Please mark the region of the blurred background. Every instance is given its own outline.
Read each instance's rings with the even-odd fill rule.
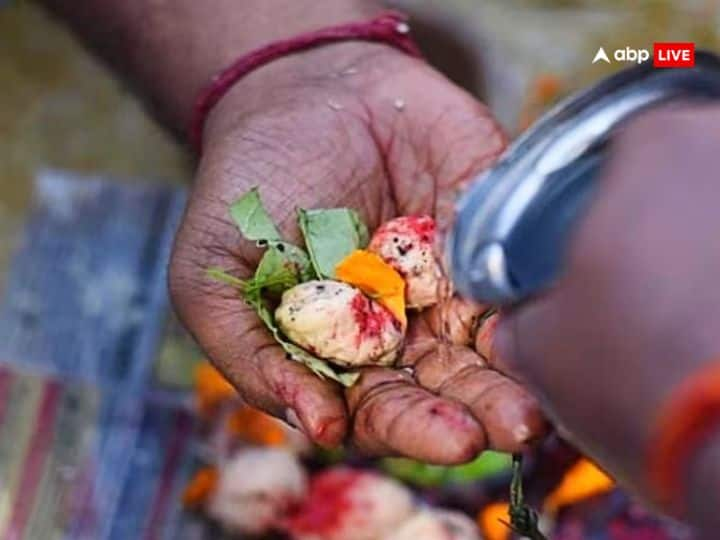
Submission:
[[[168,313],[163,263],[194,167],[187,151],[150,120],[134,97],[33,2],[0,1],[0,306],[0,538],[218,538],[223,527],[206,518],[206,503],[219,474],[208,469],[208,453],[229,452],[238,445],[288,448],[311,474],[343,460],[373,468],[412,487],[426,503],[460,510],[483,526],[486,538],[508,538],[506,528],[488,527],[502,512],[508,477],[509,457],[489,454],[467,468],[445,469],[399,460],[367,462],[356,456],[309,451],[297,434],[243,407],[203,361],[199,352]],[[720,5],[712,0],[622,2],[618,0],[397,0],[391,4],[412,13],[416,35],[429,59],[449,76],[487,102],[511,135],[518,134],[559,98],[622,66],[590,63],[600,45],[611,51],[619,47],[651,48],[654,41],[695,41],[697,46],[716,50],[720,33]],[[542,508],[551,508],[546,518],[554,538],[590,538],[588,521],[594,518],[592,538],[687,538],[688,532],[656,519],[609,484],[606,478],[559,441],[550,441],[529,468],[530,496]]]

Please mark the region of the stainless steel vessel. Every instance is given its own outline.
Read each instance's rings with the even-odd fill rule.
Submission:
[[[710,53],[698,51],[695,67],[683,69],[654,69],[651,61],[622,71],[591,88],[560,103],[511,145],[493,168],[480,175],[458,204],[456,220],[447,245],[447,257],[453,280],[460,294],[481,302],[499,305],[519,303],[546,289],[561,272],[566,245],[575,223],[589,203],[613,133],[625,121],[643,111],[673,101],[697,101],[720,100],[720,58]]]

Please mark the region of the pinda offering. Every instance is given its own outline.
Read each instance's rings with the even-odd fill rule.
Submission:
[[[372,238],[356,211],[346,208],[298,210],[298,223],[306,246],[300,247],[284,240],[262,204],[257,189],[252,189],[230,206],[230,214],[245,238],[266,249],[251,279],[242,280],[216,268],[207,271],[211,277],[236,287],[247,303],[252,306],[289,358],[304,364],[319,376],[332,379],[349,387],[357,380],[356,368],[367,366],[393,366],[401,354],[407,330],[407,310],[419,310],[436,304],[446,283],[433,251],[435,239],[435,222],[430,216],[407,216],[394,219],[382,225]]]
[[[406,282],[406,300],[408,308],[421,309],[435,304],[440,300],[442,280],[442,271],[433,253],[436,229],[435,221],[430,216],[406,216],[393,219],[384,224],[375,232],[368,249],[378,255],[400,273]]]
[[[287,450],[272,448],[249,448],[242,450],[219,466],[207,467],[198,471],[185,490],[183,501],[187,508],[202,509],[228,531],[250,535],[261,535],[277,528],[277,520],[303,499],[307,488],[307,476],[296,456]]]
[[[345,283],[329,280],[315,280],[297,285],[283,293],[282,300],[275,313],[278,326],[291,341],[319,357],[330,359],[337,365],[348,367],[367,365],[391,365],[395,360],[403,341],[404,331],[400,321],[386,308],[357,289]]]
[[[311,481],[307,497],[287,519],[286,528],[294,540],[375,540],[389,537],[391,533],[412,517],[415,508],[411,492],[397,481],[368,470],[360,470],[343,467],[339,467],[320,472]]]
[[[412,518],[405,522],[386,539],[391,540],[481,540],[478,529],[474,522],[465,515],[458,512],[439,509],[423,509],[415,514]]]

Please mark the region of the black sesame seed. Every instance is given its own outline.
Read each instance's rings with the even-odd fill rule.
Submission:
[[[268,242],[268,241],[264,239],[261,239],[257,241],[257,245],[260,247],[264,247],[267,246]]]
[[[393,242],[395,243],[399,242],[399,238],[397,237],[393,237]]]
[[[325,289],[325,285],[324,285],[320,284],[322,285],[317,285],[316,288],[317,291],[324,291]]]
[[[278,251],[283,252],[285,251],[285,247],[284,244],[280,243],[279,242],[276,246],[276,249],[277,247]]]

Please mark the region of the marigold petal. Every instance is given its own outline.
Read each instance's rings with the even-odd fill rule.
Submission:
[[[477,522],[485,540],[509,540],[511,531],[507,524],[510,520],[509,515],[509,503],[501,502],[490,504],[482,509],[477,516]]]
[[[582,458],[567,471],[560,482],[544,501],[545,509],[550,512],[555,512],[565,506],[571,505],[591,497],[608,492],[614,488],[615,484],[613,479],[588,459]]]
[[[194,387],[197,404],[200,412],[207,414],[211,412],[221,403],[228,400],[235,399],[238,395],[235,389],[220,372],[207,362],[202,362],[196,366],[194,373]]]
[[[356,287],[385,307],[402,323],[403,327],[407,324],[405,309],[405,281],[397,271],[376,254],[365,250],[355,250],[337,264],[335,271],[335,278]]]
[[[185,507],[190,508],[197,508],[205,503],[217,486],[218,478],[218,470],[214,467],[205,467],[198,470],[188,484],[185,489],[182,496],[182,501]]]
[[[245,405],[243,405],[231,413],[227,422],[227,428],[230,434],[240,438],[249,443],[266,446],[281,446],[287,443],[287,439],[286,434],[279,421],[259,410]]]

